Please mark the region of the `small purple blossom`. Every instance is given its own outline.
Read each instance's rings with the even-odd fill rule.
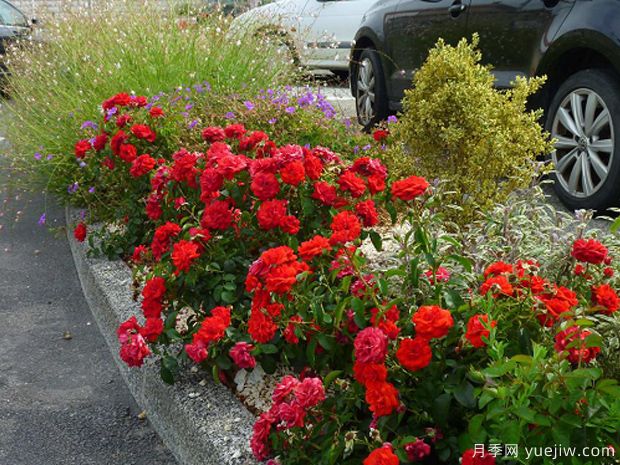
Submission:
[[[192,121],[188,124],[188,128],[191,129],[195,128],[198,123],[198,119],[197,121],[196,119]]]
[[[344,124],[347,129],[350,129],[352,125],[352,122],[350,118],[345,118],[343,121]]]
[[[248,111],[252,111],[255,107],[255,105],[250,101],[244,101],[244,105]]]
[[[72,185],[68,186],[67,191],[70,194],[74,194],[79,189],[79,185],[78,182],[74,182]]]
[[[290,114],[291,114],[295,113],[296,109],[295,107],[291,106],[287,107],[286,106],[285,111]]]
[[[185,107],[185,110],[188,111],[192,109],[193,108],[193,104],[189,103],[191,104],[187,104]]]
[[[235,119],[235,114],[232,112],[227,112],[224,117],[227,119]]]
[[[92,188],[91,186],[88,190],[88,192],[92,194],[95,193],[95,187],[93,186]]]
[[[398,118],[394,115],[390,115],[389,117],[388,115],[387,122],[390,124],[396,123],[398,122]]]
[[[86,210],[81,210],[79,215],[81,220],[84,220],[86,216]]]
[[[34,157],[37,160],[41,160],[42,158],[42,154],[39,152],[35,152]]]
[[[84,161],[80,161],[79,163],[79,167],[82,168],[86,167],[87,165]]]
[[[40,217],[38,221],[38,225],[41,226],[45,225],[46,221],[46,213],[43,213]]]
[[[353,153],[355,154],[359,153],[360,148],[359,146],[355,146],[353,149]]]
[[[268,120],[268,123],[272,125],[276,123],[277,122],[277,118],[272,118]]]
[[[82,122],[81,129],[83,129],[90,128],[96,131],[97,129],[98,131],[98,126],[95,122],[88,120],[83,123]]]
[[[52,160],[54,157],[54,155],[50,154],[48,154],[46,158],[48,160]]]
[[[373,147],[369,144],[368,144],[364,146],[363,145],[362,150],[367,151],[371,149]]]

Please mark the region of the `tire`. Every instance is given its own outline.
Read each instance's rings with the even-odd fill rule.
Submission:
[[[620,198],[620,81],[613,72],[603,69],[587,69],[573,74],[559,87],[552,100],[547,113],[545,128],[557,140],[554,152],[549,156],[554,165],[554,171],[551,176],[554,181],[554,190],[561,201],[570,209],[591,209],[599,211],[618,205]]]
[[[359,123],[368,131],[379,122],[387,117],[389,112],[386,85],[381,62],[378,54],[376,50],[367,48],[363,50],[354,69],[355,71],[354,76],[355,80],[352,83],[354,90],[356,110]]]

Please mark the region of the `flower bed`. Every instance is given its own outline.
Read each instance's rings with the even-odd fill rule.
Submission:
[[[377,132],[366,155],[349,161],[326,147],[294,145],[283,136],[276,143],[266,131],[251,130],[238,121],[227,125],[203,125],[186,150],[159,143],[158,124],[168,116],[157,104],[138,97],[118,95],[104,103],[105,117],[99,134],[76,144],[75,157],[88,165],[88,173],[100,189],[121,197],[128,218],[104,241],[136,245],[130,258],[140,290],[144,320],[130,318],[117,329],[123,361],[137,367],[152,354],[160,356],[162,379],[173,383],[181,359],[211,370],[215,379],[229,384],[237,370],[261,366],[268,374],[285,364],[298,374],[285,376],[274,390],[272,407],[257,418],[251,445],[258,460],[274,457],[282,464],[331,463],[378,465],[416,462],[481,464],[496,463],[496,451],[475,452],[475,444],[518,444],[531,447],[556,444],[618,447],[620,388],[616,379],[607,379],[598,359],[609,343],[598,331],[605,324],[617,323],[620,300],[615,291],[614,261],[602,242],[582,237],[556,246],[565,251],[550,263],[546,255],[517,257],[510,263],[495,260],[491,253],[475,260],[466,255],[459,235],[445,233],[439,207],[444,205],[441,189],[416,176],[393,180],[378,157],[389,132]],[[382,249],[381,227],[398,224],[398,264],[383,271],[373,270],[359,247],[363,239]],[[88,224],[81,221],[73,232],[79,241],[90,236]],[[474,270],[479,263],[487,263],[481,275]]]

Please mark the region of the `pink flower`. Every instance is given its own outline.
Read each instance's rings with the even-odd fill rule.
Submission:
[[[422,461],[425,457],[429,455],[431,451],[431,447],[421,439],[416,438],[415,442],[407,443],[404,448],[408,458],[412,462],[417,462]]]
[[[291,375],[287,375],[282,378],[280,382],[276,387],[272,395],[272,399],[275,404],[278,404],[285,401],[285,400],[295,389],[301,382],[295,377]]]
[[[250,442],[251,449],[256,459],[262,461],[266,459],[270,452],[268,441],[269,436],[273,424],[276,420],[272,412],[270,411],[260,415],[253,428],[253,435]]]
[[[144,338],[139,334],[132,334],[128,336],[126,343],[122,344],[120,350],[120,357],[128,366],[133,367],[133,366],[138,367],[142,366],[144,358],[151,354]]]
[[[244,369],[253,369],[256,365],[256,360],[250,352],[254,349],[253,345],[246,342],[237,342],[235,346],[230,349],[229,353],[234,362],[239,368]]]
[[[185,349],[188,356],[196,363],[200,363],[206,359],[208,355],[207,346],[205,342],[201,340],[197,340],[191,344],[186,344]]]
[[[385,359],[387,352],[387,336],[378,328],[372,327],[368,327],[358,333],[354,342],[354,345],[356,361],[363,363],[382,363]]]
[[[306,409],[316,406],[325,399],[325,392],[322,380],[319,378],[316,377],[312,378],[306,378],[295,388],[294,393],[297,400],[302,407]]]
[[[277,413],[279,420],[283,422],[286,428],[303,427],[306,412],[302,406],[296,401],[293,401],[289,403],[281,403],[274,407],[274,408]]]

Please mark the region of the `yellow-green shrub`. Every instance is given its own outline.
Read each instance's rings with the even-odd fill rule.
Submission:
[[[526,187],[539,172],[536,160],[539,155],[548,153],[553,149],[548,137],[539,124],[540,111],[526,111],[526,100],[544,83],[544,78],[518,78],[511,89],[504,91],[494,89],[494,78],[490,67],[480,64],[481,54],[477,49],[478,37],[474,35],[470,44],[463,38],[456,47],[449,46],[441,39],[431,51],[425,63],[414,76],[413,87],[405,93],[401,120],[394,130],[394,143],[386,158],[396,175],[412,170],[430,178],[438,177],[449,181],[448,185],[455,193],[451,200],[463,207],[463,211],[451,214],[454,220],[462,224],[471,220],[477,210],[487,208],[506,199],[508,194],[516,189]]]

